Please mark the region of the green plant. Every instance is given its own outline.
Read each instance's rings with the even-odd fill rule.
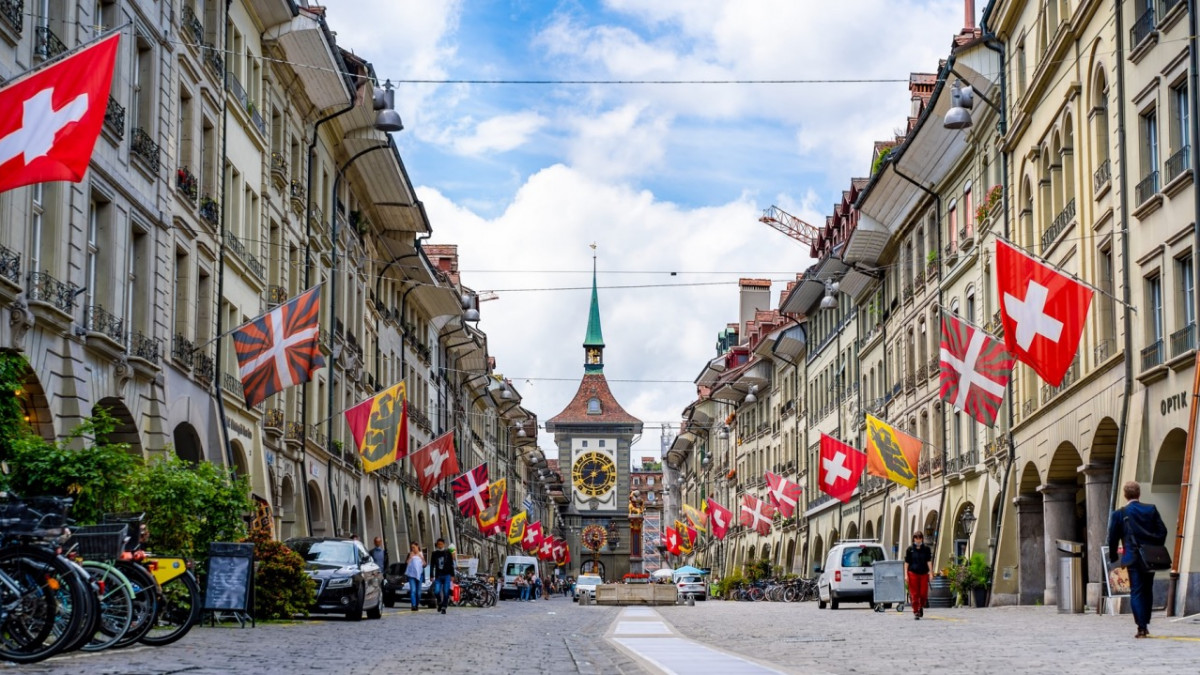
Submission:
[[[746,583],[747,580],[740,572],[736,571],[720,579],[716,584],[717,593],[722,597],[726,597],[729,590]]]
[[[936,249],[932,249],[927,252],[926,258],[927,264],[935,264],[938,260],[938,253]]]
[[[273,540],[267,528],[255,528],[246,540],[255,544],[255,596],[254,613],[258,619],[284,619],[299,614],[306,615],[315,598],[315,583],[305,572],[305,564],[303,558],[281,542]]]
[[[772,575],[772,566],[770,560],[763,558],[750,563],[744,566],[745,575],[749,581],[754,582],[771,577]]]
[[[245,536],[244,514],[251,510],[248,481],[243,477],[235,477],[225,468],[205,461],[194,465],[180,459],[168,448],[167,452],[143,470],[128,477],[130,484],[124,510],[144,511],[153,549],[156,553],[178,555],[190,558],[202,558],[206,553],[208,544],[213,541],[236,541]]]
[[[983,553],[977,553],[971,555],[967,563],[968,573],[971,578],[971,588],[983,588],[987,587],[991,580],[992,571],[991,567],[987,564],[986,558]]]
[[[871,175],[875,175],[882,167],[895,151],[895,147],[893,146],[880,151],[878,155],[875,158],[871,168]]]
[[[984,200],[978,207],[976,211],[976,220],[981,221],[987,218],[987,217],[999,203],[1003,194],[1003,188],[999,184],[991,188],[986,195]]]

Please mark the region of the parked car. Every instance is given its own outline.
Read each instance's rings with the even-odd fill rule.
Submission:
[[[829,552],[818,579],[818,609],[824,609],[827,605],[832,609],[837,610],[841,602],[861,602],[872,603],[874,599],[874,573],[872,568],[875,561],[888,560],[884,547],[876,540],[846,540],[833,546]]]
[[[681,575],[674,578],[674,583],[677,589],[679,597],[685,598],[689,595],[693,596],[696,600],[707,600],[707,587],[701,575]]]
[[[384,575],[383,590],[383,603],[389,608],[393,608],[397,602],[404,604],[410,603],[410,591],[406,572],[407,564],[403,562],[390,563]],[[430,573],[430,568],[427,564],[425,571],[424,580],[421,586],[420,604],[432,609],[436,607],[436,601],[432,589],[433,585]]]
[[[578,577],[575,584],[575,588],[573,596],[573,600],[577,601],[582,593],[587,595],[594,600],[596,587],[604,582],[598,575],[589,574],[585,574]]]
[[[360,542],[348,539],[312,537],[286,539],[285,544],[305,560],[308,575],[317,583],[314,603],[309,610],[315,613],[343,613],[349,620],[361,620],[364,610],[370,619],[382,618],[383,596],[382,589],[383,573]]]

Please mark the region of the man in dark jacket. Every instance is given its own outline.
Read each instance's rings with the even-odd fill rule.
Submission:
[[[432,554],[430,559],[431,575],[434,579],[433,591],[438,604],[438,611],[444,615],[449,601],[451,587],[455,566],[452,553],[446,549],[444,538],[439,538],[435,545],[436,549]]]
[[[1124,550],[1120,558],[1120,565],[1127,568],[1131,589],[1131,610],[1137,626],[1136,638],[1148,637],[1148,625],[1150,621],[1153,596],[1154,571],[1148,569],[1137,553],[1136,545],[1163,545],[1167,535],[1167,529],[1155,506],[1139,502],[1141,490],[1138,482],[1130,481],[1123,485],[1123,494],[1128,503],[1123,508],[1111,513],[1108,531],[1108,553],[1110,564],[1118,561],[1118,542],[1123,543]]]
[[[913,543],[905,552],[904,560],[905,574],[908,584],[909,592],[914,618],[918,620],[923,617],[923,611],[928,601],[929,574],[933,553],[930,547],[925,546],[923,532],[918,531],[913,534]]]

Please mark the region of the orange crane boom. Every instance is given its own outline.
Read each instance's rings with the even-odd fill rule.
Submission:
[[[773,205],[769,208],[764,210],[763,215],[758,221],[769,225],[775,229],[800,242],[811,247],[818,237],[819,230],[810,224],[790,214],[776,206]]]

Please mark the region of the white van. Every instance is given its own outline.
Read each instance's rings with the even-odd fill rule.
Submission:
[[[866,540],[858,539],[839,542],[829,551],[824,568],[820,570],[818,581],[818,609],[825,609],[827,605],[832,609],[837,610],[841,602],[874,602],[874,575],[872,567],[876,561],[888,560],[885,550],[877,540]]]
[[[530,556],[515,556],[511,555],[506,557],[502,571],[503,581],[500,593],[500,599],[515,598],[520,596],[515,582],[518,576],[522,576],[528,571],[534,571],[536,576],[537,558]]]

